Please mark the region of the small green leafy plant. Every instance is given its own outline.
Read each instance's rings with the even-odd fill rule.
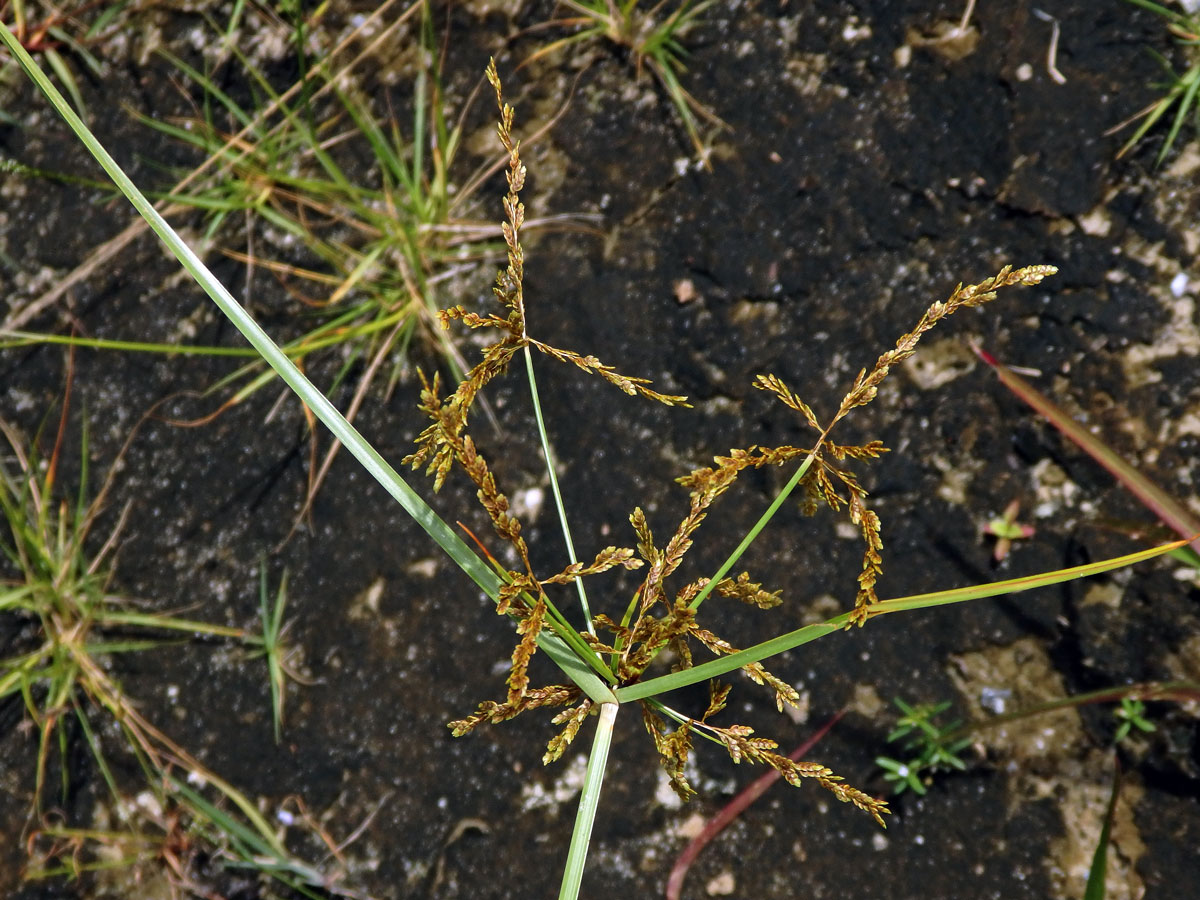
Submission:
[[[887,738],[888,743],[902,742],[903,760],[885,756],[876,757],[875,763],[884,770],[884,779],[893,784],[893,793],[899,795],[909,789],[924,796],[928,777],[939,771],[966,770],[966,764],[961,755],[970,744],[970,738],[961,736],[960,722],[941,723],[937,720],[951,705],[948,700],[938,704],[910,706],[898,697],[893,701],[903,714]]]
[[[1156,726],[1145,717],[1146,710],[1144,702],[1140,698],[1134,697],[1123,697],[1120,706],[1114,711],[1113,716],[1118,725],[1113,737],[1113,743],[1119,743],[1127,737],[1135,729],[1143,733],[1150,733],[1156,731]]]

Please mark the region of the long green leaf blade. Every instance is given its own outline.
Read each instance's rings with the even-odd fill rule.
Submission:
[[[870,617],[897,612],[928,608],[1030,590],[1125,567],[1166,554],[1187,544],[1185,539],[1123,556],[1069,568],[972,587],[955,589],[882,601],[869,607]],[[646,698],[714,678],[754,662],[758,662],[845,628],[850,623],[851,613],[844,613],[825,622],[807,626],[738,652],[691,668],[617,689],[615,693],[619,701],[624,702]]]

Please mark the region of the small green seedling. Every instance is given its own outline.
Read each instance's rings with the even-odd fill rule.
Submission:
[[[268,669],[275,742],[280,742],[287,677],[300,681],[298,674],[289,665],[290,652],[283,639],[288,627],[283,621],[283,615],[287,600],[287,572],[283,572],[273,603],[269,595],[266,565],[262,564],[260,575],[260,613],[262,624],[261,648],[253,651],[252,655],[265,657]]]
[[[966,763],[960,755],[970,744],[969,738],[956,736],[961,724],[958,720],[945,724],[936,721],[951,706],[949,702],[911,706],[898,698],[893,701],[903,714],[887,739],[888,743],[904,742],[906,761],[884,756],[876,757],[876,763],[884,772],[884,779],[893,784],[893,794],[898,795],[911,788],[916,794],[925,795],[928,780],[922,776],[939,771],[966,770]]]
[[[1156,729],[1155,725],[1144,717],[1145,705],[1141,699],[1132,697],[1126,697],[1121,700],[1121,706],[1115,710],[1113,715],[1118,724],[1113,740],[1114,743],[1118,743],[1126,738],[1134,728],[1144,733],[1154,732]]]
[[[1011,550],[1014,541],[1032,537],[1035,533],[1034,527],[1017,521],[1017,517],[1020,505],[1019,500],[1013,500],[1008,505],[1002,515],[991,519],[983,529],[984,533],[996,539],[993,555],[994,560],[998,563],[1004,560]]]

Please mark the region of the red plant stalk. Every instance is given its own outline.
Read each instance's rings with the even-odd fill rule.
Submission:
[[[688,869],[706,845],[710,842],[748,807],[758,799],[773,783],[781,777],[779,772],[772,769],[759,777],[737,795],[715,816],[709,821],[701,832],[695,837],[678,857],[668,878],[665,897],[669,900],[679,900]],[[841,710],[789,755],[790,760],[797,761],[814,747],[844,715],[846,711]]]
[[[1060,407],[986,351],[973,344],[972,348],[981,359],[990,366],[1005,386],[1047,420],[1109,472],[1165,524],[1191,543],[1191,548],[1200,554],[1200,520],[1188,509],[1127,463],[1102,441],[1073,419]]]

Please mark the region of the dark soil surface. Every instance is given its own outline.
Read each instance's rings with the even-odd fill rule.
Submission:
[[[960,0],[718,0],[689,35],[685,87],[729,126],[712,134],[711,172],[690,163],[688,138],[662,88],[623,51],[597,40],[516,68],[556,31],[528,30],[556,16],[551,2],[439,4],[433,19],[446,36],[447,101],[457,116],[494,54],[524,137],[562,114],[526,151],[529,216],[592,213],[590,231],[530,231],[526,247],[530,333],[692,398],[691,411],[634,400],[572,368],[537,360],[542,394],[579,555],[635,542],[627,517],[640,504],[661,540],[687,511],[687,493],[672,480],[733,447],[807,442],[806,424],[750,384],[756,373],[773,372],[826,417],[854,378],[959,282],[978,282],[1005,265],[1055,264],[1058,276],[949,319],[836,435],[844,443],[881,438],[893,451],[860,474],[883,521],[885,598],[1005,578],[1127,553],[1142,545],[1111,525],[1154,521],[1111,477],[1008,393],[967,349],[972,339],[1006,362],[1038,371],[1033,381],[1161,486],[1200,512],[1199,149],[1187,128],[1162,167],[1153,167],[1163,130],[1118,161],[1129,132],[1105,133],[1156,99],[1153,48],[1182,62],[1159,18],[1114,0],[979,2],[968,41],[935,40],[963,14]],[[69,449],[86,411],[93,483],[148,411],[125,457],[97,545],[128,502],[113,590],[158,609],[240,627],[256,627],[260,558],[273,584],[289,573],[288,637],[308,684],[290,684],[282,742],[275,744],[264,663],[213,640],[114,658],[112,671],[148,719],[272,815],[296,798],[343,848],[341,866],[296,827],[288,832],[298,853],[342,874],[341,885],[380,898],[550,897],[557,893],[592,725],[556,766],[539,764],[553,725],[537,713],[454,740],[444,724],[503,694],[513,630],[346,453],[338,457],[305,525],[287,540],[327,433],[310,431],[300,405],[272,386],[197,428],[170,423],[211,413],[221,398],[193,396],[236,367],[230,360],[76,350]],[[886,831],[817,787],[774,787],[700,856],[684,897],[1073,898],[1081,895],[1112,778],[1112,707],[1104,705],[980,734],[969,768],[895,800]],[[1010,710],[1054,697],[1137,681],[1200,678],[1199,576],[1168,560],[1057,588],[878,620],[775,658],[768,666],[802,693],[803,715],[778,716],[772,695],[739,677],[723,723],[744,722],[790,749],[841,708],[851,711],[809,755],[867,791],[887,790],[874,763],[896,718],[890,701],[952,702],[963,719],[999,695]],[[581,896],[661,897],[673,860],[697,825],[759,773],[698,740],[692,804],[675,801],[636,710],[622,710]],[[1200,729],[1195,705],[1150,704],[1156,732],[1129,737],[1116,751],[1125,775],[1110,858],[1109,898],[1194,898],[1200,875]],[[120,35],[93,48],[107,74],[79,76],[93,128],[143,188],[170,186],[161,165],[196,165],[189,151],[133,121],[127,107],[162,118],[192,112],[172,82],[182,76],[148,49],[158,42],[196,62],[213,33],[197,3],[140,9]],[[144,235],[22,327],[114,339],[241,345],[210,303]],[[827,511],[807,520],[789,504],[742,563],[785,603],[766,613],[712,599],[700,619],[741,647],[834,614],[852,603],[862,550],[855,530]],[[10,322],[135,217],[126,204],[94,188],[10,174],[0,179],[0,283]],[[0,706],[0,895],[25,898],[166,896],[161,878],[21,882],[37,741],[19,697]],[[476,415],[475,437],[510,497],[532,503],[547,489],[526,388],[518,372],[487,392],[503,432]],[[17,77],[3,89],[0,151],[26,165],[95,178],[98,171],[39,96]],[[65,389],[67,351],[44,345],[0,351],[0,416],[33,435]],[[421,428],[415,367],[437,368],[436,353],[417,340],[394,393],[373,390],[356,423],[397,466]],[[746,475],[701,528],[682,578],[711,573],[783,484],[786,473]],[[385,115],[411,122],[414,25],[359,72]],[[61,815],[80,827],[97,827],[107,793],[85,751],[70,748],[72,783]],[[300,306],[262,268],[253,276],[251,309],[280,341],[300,333]],[[469,484],[457,474],[435,499],[420,475],[412,478],[445,518],[490,533]],[[1015,499],[1035,532],[997,565],[982,527]],[[526,517],[526,537],[547,572],[565,564],[552,503]],[[485,303],[496,265],[489,261],[442,290],[439,303]],[[265,897],[252,877],[207,870],[199,857],[192,870],[216,897]],[[619,619],[636,580],[611,574],[591,582],[592,605]],[[467,152],[491,155],[492,107],[483,92],[469,108]],[[235,293],[245,293],[246,267],[214,250],[207,257]],[[335,2],[322,23],[331,44],[363,4]],[[503,182],[494,176],[470,215],[498,221]],[[255,10],[243,26],[247,45],[264,47],[279,30]],[[308,366],[318,384],[332,385],[346,359],[334,353]],[[356,361],[331,396],[345,409],[364,366]],[[295,80],[295,63],[282,51],[268,70],[281,88]],[[248,235],[231,227],[219,245],[245,251]],[[1058,21],[1057,80],[1047,65],[1053,23]],[[256,253],[281,255],[258,226]],[[561,679],[549,663],[538,663],[535,681]],[[251,96],[228,66],[226,89]],[[95,718],[116,754],[120,736]],[[700,693],[677,702],[699,714]]]

